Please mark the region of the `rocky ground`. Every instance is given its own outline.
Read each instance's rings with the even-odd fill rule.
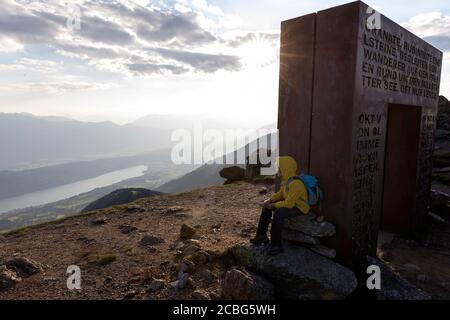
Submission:
[[[413,285],[428,293],[432,299],[450,299],[450,224],[448,219],[446,222],[442,223],[435,221],[430,221],[431,225],[427,233],[421,237],[414,239],[408,239],[397,237],[393,237],[390,241],[379,247],[378,254],[383,260],[388,262],[390,267]]]
[[[266,196],[267,190],[264,186],[239,183],[234,185],[220,186],[177,195],[159,196],[139,200],[130,205],[119,206],[66,220],[20,231],[0,238],[0,264],[16,256],[25,257],[43,265],[43,271],[23,279],[8,290],[0,291],[0,299],[119,299],[123,298],[146,299],[190,298],[198,297],[219,298],[219,279],[228,266],[219,258],[225,249],[241,241],[246,241],[254,232],[261,202]],[[203,259],[183,282],[180,289],[174,289],[183,259],[199,252],[205,256],[197,259]],[[82,272],[82,291],[69,291],[66,286],[66,270],[69,265],[80,265]],[[182,226],[186,239],[182,241],[179,236]]]
[[[267,259],[257,250],[250,250],[245,244],[254,233],[260,210],[260,204],[273,190],[273,185],[240,182],[181,194],[144,198],[130,204],[97,211],[86,215],[27,229],[0,237],[0,299],[199,299],[244,298],[252,294],[258,294],[261,299],[280,295],[270,282],[251,271],[283,272],[302,284],[304,292],[296,293],[296,297],[309,298],[308,292],[319,292],[321,298],[344,298],[354,286],[352,273],[306,247],[286,249],[297,250],[304,261],[309,261],[308,268],[288,268],[277,262],[263,263],[273,269],[259,270],[261,259]],[[434,225],[433,237],[420,241],[407,241],[403,239],[389,239],[380,249],[380,255],[393,270],[436,299],[450,298],[450,249],[440,246],[449,234],[449,226],[446,222]],[[67,268],[70,264],[80,266],[82,274],[82,290],[67,290]],[[304,282],[306,276],[310,278],[323,278],[330,290],[317,290],[317,282]],[[334,277],[349,280],[338,285]],[[234,297],[234,288],[239,288],[240,296]],[[327,267],[316,268],[319,264]]]

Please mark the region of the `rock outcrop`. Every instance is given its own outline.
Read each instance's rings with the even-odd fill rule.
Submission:
[[[13,257],[4,263],[7,268],[16,272],[19,277],[28,277],[35,274],[39,273],[43,271],[43,266],[39,263],[30,259],[22,257]]]
[[[12,287],[17,283],[21,281],[20,277],[17,275],[15,271],[8,269],[6,266],[2,265],[0,267],[0,291],[2,291]]]
[[[430,195],[430,207],[431,211],[435,213],[439,212],[440,213],[444,213],[448,215],[450,214],[450,208],[449,204],[450,198],[448,197],[450,196],[445,193],[435,190],[431,190]]]
[[[220,170],[219,174],[221,177],[226,179],[225,184],[227,184],[232,183],[237,181],[241,181],[245,179],[245,169],[242,168],[238,166],[233,166],[231,167],[227,167]]]
[[[275,292],[277,298],[286,299],[342,299],[349,295],[357,287],[357,279],[352,271],[337,263],[300,246],[294,246],[289,244],[285,244],[283,253],[273,257],[267,255],[265,247],[261,246],[252,246],[240,244],[229,249],[230,254],[243,266],[264,276],[274,284]]]
[[[333,236],[336,232],[335,227],[331,223],[324,221],[319,222],[313,214],[308,214],[306,215],[301,215],[291,218],[286,219],[284,226],[286,229],[291,230],[305,234],[314,237],[320,238]]]
[[[381,273],[381,289],[376,291],[377,300],[429,300],[431,299],[430,295],[411,284],[410,282],[396,274],[393,270],[386,265],[380,260],[372,257],[368,257],[368,262],[373,265],[377,265],[380,269]]]
[[[43,271],[43,266],[39,263],[30,259],[18,256],[14,256],[14,257],[6,261],[0,265],[0,291],[8,289],[12,287],[19,282],[22,281],[22,278],[26,278]]]
[[[234,300],[272,300],[274,297],[274,289],[272,284],[259,275],[248,271],[243,268],[241,269],[234,269],[227,271],[222,283],[222,298]]]
[[[335,258],[336,254],[335,250],[324,246],[320,244],[320,238],[329,237],[333,236],[336,232],[335,228],[331,223],[318,219],[314,214],[308,214],[306,215],[301,215],[286,219],[284,224],[283,235],[282,233],[283,239],[298,244],[306,245],[314,252],[331,259]]]

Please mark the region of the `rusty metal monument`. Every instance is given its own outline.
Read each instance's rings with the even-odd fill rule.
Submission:
[[[364,3],[359,1],[282,22],[278,126],[280,137],[280,153],[294,156],[298,162],[300,170],[317,176],[324,190],[326,198],[319,210],[337,229],[337,233],[329,244],[337,250],[338,259],[347,265],[360,266],[368,254],[375,257],[379,230],[397,233],[409,233],[420,229],[427,213],[431,175],[442,60],[442,52],[384,16],[379,14],[379,26],[368,24],[368,18],[373,18],[373,10]]]

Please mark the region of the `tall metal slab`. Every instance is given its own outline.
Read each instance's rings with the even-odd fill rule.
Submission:
[[[386,17],[375,12],[360,0],[282,23],[281,38],[279,115],[280,153],[295,156],[302,170],[317,176],[325,192],[325,200],[317,210],[337,226],[337,233],[328,243],[337,250],[339,261],[360,268],[368,255],[376,255],[377,237],[380,229],[401,233],[417,231],[422,225],[427,212],[429,189],[431,184],[432,158],[443,53]],[[399,196],[392,196],[396,190]]]

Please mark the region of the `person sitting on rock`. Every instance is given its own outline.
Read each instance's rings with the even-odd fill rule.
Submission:
[[[282,252],[282,232],[284,219],[301,214],[307,214],[310,209],[307,200],[308,195],[307,190],[303,182],[298,179],[293,179],[297,174],[297,162],[291,156],[282,156],[277,159],[278,170],[278,174],[281,178],[280,191],[274,194],[271,198],[264,201],[262,212],[259,221],[257,232],[255,237],[249,241],[253,244],[258,245],[270,243],[268,255],[276,255]],[[271,237],[270,242],[267,236],[267,231],[273,214],[271,229]]]

